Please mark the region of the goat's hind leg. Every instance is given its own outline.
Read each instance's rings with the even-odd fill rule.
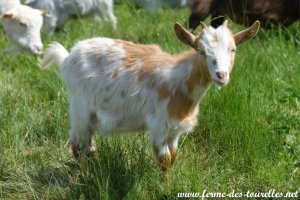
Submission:
[[[76,159],[78,159],[84,154],[95,159],[98,159],[94,142],[92,139],[93,134],[94,130],[92,128],[90,123],[92,119],[93,115],[89,113],[85,112],[80,112],[76,109],[81,107],[72,107],[72,102],[71,104],[71,109],[70,116],[71,122],[70,137],[70,141],[72,149],[73,154]],[[82,111],[84,110],[79,110]]]

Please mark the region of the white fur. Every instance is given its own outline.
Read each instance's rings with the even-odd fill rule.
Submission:
[[[71,18],[78,15],[83,16],[94,15],[102,19],[111,21],[113,26],[115,29],[117,24],[117,20],[113,12],[113,0],[71,0],[73,1],[67,0],[28,0],[24,3],[34,8],[45,9],[48,13],[48,15],[44,17],[45,29],[49,36],[53,34],[57,28],[62,29],[66,22]]]
[[[42,11],[38,10],[22,4],[19,4],[3,13],[1,17],[1,23],[2,23],[7,36],[11,40],[12,44],[11,46],[5,49],[2,53],[9,53],[11,52],[15,54],[21,51],[28,51],[34,54],[42,54],[43,45],[41,39],[40,32],[43,22]],[[13,17],[6,17],[4,16],[9,15]]]

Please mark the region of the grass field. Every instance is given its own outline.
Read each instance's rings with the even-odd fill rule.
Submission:
[[[64,84],[60,78],[58,69],[40,70],[37,64],[38,58],[25,54],[15,57],[9,56],[1,57],[0,66],[0,199],[167,199],[177,199],[177,192],[232,192],[268,192],[271,188],[283,193],[300,191],[300,166],[295,164],[300,158],[300,23],[287,27],[274,28],[270,30],[261,30],[256,38],[238,48],[230,84],[219,92],[215,87],[211,88],[201,103],[201,113],[198,125],[194,132],[181,137],[178,157],[171,171],[171,180],[168,185],[161,181],[159,170],[146,134],[106,137],[95,136],[99,153],[99,162],[88,161],[77,164],[72,157],[68,141],[69,118],[68,111],[68,99]],[[70,48],[79,40],[97,36],[103,36],[128,40],[140,43],[154,43],[160,45],[167,52],[178,53],[188,49],[175,38],[172,25],[177,21],[187,25],[188,9],[164,10],[153,16],[123,1],[114,8],[118,21],[118,29],[114,30],[109,23],[95,23],[93,19],[80,19],[69,22],[64,32],[57,33],[51,38],[47,38],[43,32],[43,40],[45,45],[53,41],[57,41]],[[0,37],[0,50],[9,45],[8,41],[1,28]],[[240,30],[244,27],[230,23],[233,30]]]

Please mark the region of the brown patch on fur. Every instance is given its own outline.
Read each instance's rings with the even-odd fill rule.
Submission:
[[[138,81],[141,81],[145,79],[145,77],[147,77],[151,76],[154,70],[154,67],[148,67],[144,69],[140,69],[138,75]]]
[[[190,91],[190,93],[198,86],[207,87],[207,86],[211,80],[211,79],[207,66],[201,58],[195,58],[198,59],[194,62],[192,71],[186,82],[186,85],[189,93]]]
[[[188,116],[194,109],[196,105],[193,101],[189,96],[179,89],[177,89],[173,95],[171,95],[168,105],[168,113],[170,116],[175,118],[181,121],[182,120]]]
[[[170,100],[168,106],[168,112],[170,116],[175,118],[181,121],[187,118],[191,115],[194,115],[196,106],[197,106],[197,102],[194,102],[191,97],[192,93],[196,87],[207,87],[211,80],[211,78],[207,67],[202,58],[193,51],[185,53],[182,57],[178,59],[178,62],[186,62],[187,59],[195,59],[193,66],[190,76],[187,78],[186,82],[187,92],[180,89],[175,90],[175,93],[170,96]],[[193,56],[197,56],[195,57],[193,58]]]
[[[93,111],[90,115],[90,123],[93,124],[97,124],[98,122],[97,114],[94,112]]]
[[[181,118],[181,123],[183,124],[187,124],[191,123],[196,120],[197,120],[197,116],[199,111],[198,106],[195,106],[194,108],[189,111],[191,112],[188,112],[186,116],[182,119]]]
[[[125,52],[125,57],[124,55],[123,61],[125,69],[129,69],[133,66],[137,64],[139,62],[141,62],[141,68],[139,69],[138,76],[138,80],[140,81],[144,79],[146,77],[152,74],[155,69],[167,66],[171,63],[176,61],[175,57],[166,53],[161,50],[159,46],[155,45],[151,45],[135,44],[134,43],[120,40],[115,40],[115,43],[120,45],[124,48]]]
[[[112,78],[116,78],[117,77],[119,73],[118,69],[114,69],[112,73]]]
[[[168,84],[165,82],[164,82],[160,85],[158,93],[158,100],[160,101],[169,97],[170,96],[169,91]]]
[[[136,44],[131,42],[120,40],[115,40],[115,43],[119,44],[124,48],[125,52],[124,63],[124,67],[127,69],[131,68],[132,66],[136,64],[138,60],[139,60],[143,61],[148,59],[150,60],[156,57],[154,56],[157,54],[165,53],[160,49],[160,47],[156,45],[148,45]]]

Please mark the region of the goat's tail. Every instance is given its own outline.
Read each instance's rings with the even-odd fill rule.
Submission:
[[[41,68],[45,69],[50,67],[53,65],[57,65],[61,68],[62,65],[65,59],[68,57],[69,53],[61,44],[57,42],[54,42],[50,44],[46,50],[43,58],[40,63]]]

